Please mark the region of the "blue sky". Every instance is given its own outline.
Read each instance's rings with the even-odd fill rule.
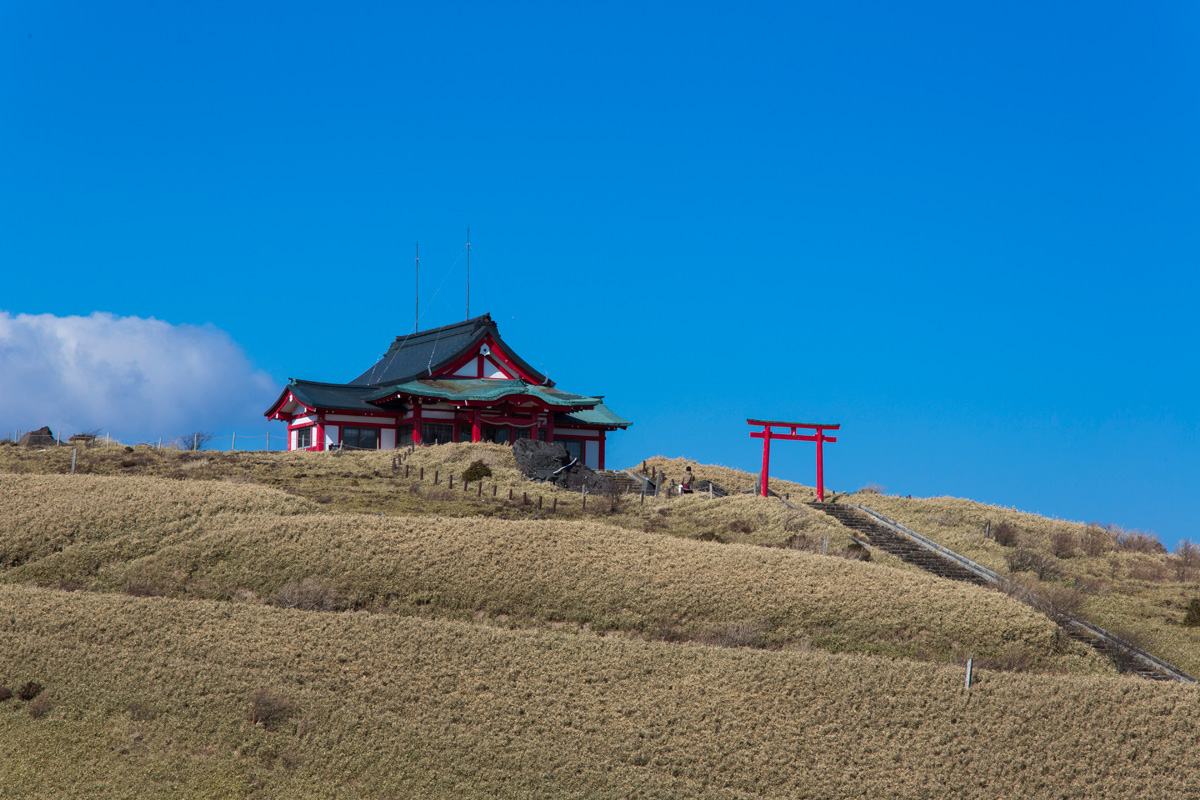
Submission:
[[[1200,174],[1200,14],[1192,4],[878,3],[792,4],[313,4],[34,3],[17,0],[0,7],[0,313],[0,428],[103,427],[130,439],[168,438],[199,427],[250,434],[266,429],[260,415],[289,376],[341,382],[355,376],[413,323],[412,248],[420,240],[422,328],[465,317],[465,229],[472,228],[471,314],[491,311],[507,341],[569,391],[603,394],[635,427],[611,439],[609,461],[629,465],[657,452],[754,469],[761,454],[744,421],[748,416],[842,422],[841,440],[827,450],[827,482],[839,490],[874,482],[905,495],[953,494],[1058,516],[1156,530],[1166,542],[1197,535],[1189,516],[1200,482],[1195,322]],[[812,482],[812,447],[792,444],[772,454],[777,474]]]

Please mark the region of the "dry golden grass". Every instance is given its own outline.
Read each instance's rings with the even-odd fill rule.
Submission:
[[[847,533],[826,516],[747,496],[638,499],[591,498],[585,515],[575,495],[521,480],[505,447],[450,445],[418,450],[403,462],[427,472],[424,484],[392,468],[392,453],[199,455],[114,448],[86,452],[85,474],[66,478],[70,454],[1,448],[0,567],[0,685],[45,684],[38,709],[14,698],[0,704],[0,797],[722,797],[1186,797],[1197,773],[1198,688],[1119,678],[1092,652],[1063,642],[1051,622],[1003,595],[897,568],[893,559],[862,563],[795,550],[750,546],[791,541],[845,550]],[[1021,528],[1021,547],[1055,553],[1063,577],[1047,588],[1084,587],[1085,612],[1110,628],[1149,626],[1151,651],[1183,644],[1190,632],[1171,622],[1195,584],[1169,584],[1170,561],[1160,556],[1084,546],[1088,528],[958,500],[911,500],[871,494],[854,498],[1003,572],[1011,550],[982,537],[983,522],[1007,520]],[[430,481],[490,458],[499,497],[476,499]],[[1051,674],[977,671],[978,685],[965,695],[959,663],[969,654],[979,663],[1024,663]],[[733,488],[755,476],[701,465],[696,474]],[[504,500],[509,488],[545,496],[544,511]],[[807,487],[772,481],[772,487],[802,501]],[[293,608],[364,609],[326,614],[272,607],[266,600]],[[669,476],[690,461],[656,459]]]
[[[824,547],[824,536],[830,536],[830,553],[845,554],[851,545],[844,528],[824,515],[792,510],[778,503],[756,503],[749,494],[709,502],[706,496],[676,497],[590,496],[585,511],[579,494],[521,478],[508,446],[460,443],[421,448],[412,452],[236,453],[195,453],[139,447],[129,454],[121,446],[80,451],[79,474],[166,477],[187,481],[210,480],[271,486],[312,500],[322,511],[380,513],[394,515],[484,516],[514,519],[597,519],[631,529],[713,541]],[[21,474],[64,474],[70,469],[70,448],[51,448],[44,452],[0,446],[0,471]],[[462,491],[461,474],[477,458],[490,466],[494,475],[485,479],[483,497],[478,497],[478,483]],[[902,564],[884,555],[880,558],[895,567]],[[454,490],[450,490],[450,477],[455,476]],[[515,501],[506,502],[511,490]],[[527,493],[529,505],[520,502]],[[743,483],[750,476],[740,473]]]
[[[1197,783],[1200,696],[1196,687],[1119,678],[1028,675],[980,671],[969,695],[962,690],[962,668],[810,651],[737,650],[630,640],[569,631],[511,631],[474,623],[386,615],[305,613],[252,605],[0,586],[0,682],[41,681],[56,705],[38,720],[11,701],[0,706],[0,797],[66,798],[215,797],[344,798],[445,797],[915,797],[1190,797]],[[271,728],[252,723],[252,698],[264,690],[291,703],[291,714]]]
[[[1018,549],[1050,556],[1050,572],[1043,581],[1030,580],[1027,572],[1018,573],[1024,582],[1046,595],[1067,590],[1079,592],[1078,612],[1096,624],[1125,637],[1194,676],[1200,676],[1200,629],[1181,625],[1188,602],[1200,596],[1200,568],[1180,581],[1175,557],[1164,553],[1147,553],[1119,549],[1113,536],[1095,525],[1049,519],[1013,509],[956,498],[908,498],[861,493],[844,498],[872,508],[1002,574],[1012,574],[1008,561]],[[1017,530],[1017,542],[1006,547],[984,536],[989,520],[994,528],[1004,522]]]
[[[212,599],[271,600],[285,606],[326,609],[351,608],[506,619],[509,624],[565,623],[656,638],[701,640],[768,647],[814,646],[832,650],[946,661],[975,657],[1001,663],[1017,649],[1033,669],[1101,672],[1108,668],[1096,654],[1063,639],[1050,621],[1000,593],[876,565],[792,550],[699,542],[585,521],[471,519],[302,513],[312,507],[306,502],[259,486],[137,478],[0,475],[0,568],[3,582]]]

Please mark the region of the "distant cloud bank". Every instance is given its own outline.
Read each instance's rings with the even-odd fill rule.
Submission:
[[[212,326],[174,325],[154,318],[122,317],[97,312],[85,317],[0,313],[0,432],[49,426],[69,434],[98,428],[126,441],[172,439],[188,431],[241,432],[249,425],[255,433],[266,430],[266,421],[261,415],[280,390],[278,383],[252,365],[240,346],[226,333]]]

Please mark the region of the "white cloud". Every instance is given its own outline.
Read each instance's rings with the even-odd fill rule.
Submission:
[[[260,433],[268,428],[262,413],[283,387],[255,367],[228,334],[212,326],[173,325],[160,320],[95,313],[87,317],[0,313],[0,432],[46,426],[69,434],[98,428],[126,441],[170,439],[189,431]]]

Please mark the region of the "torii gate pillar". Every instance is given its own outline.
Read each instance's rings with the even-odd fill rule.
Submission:
[[[824,502],[823,463],[823,443],[828,442],[836,442],[838,438],[824,435],[826,430],[837,431],[841,424],[818,424],[747,419],[748,424],[754,426],[762,426],[763,430],[750,433],[750,438],[763,438],[763,465],[761,477],[761,496],[768,496],[770,444],[773,439],[815,442],[817,446],[816,459],[816,483],[819,500]],[[814,430],[814,434],[798,434],[797,429]],[[772,428],[786,428],[788,432],[773,433]]]

